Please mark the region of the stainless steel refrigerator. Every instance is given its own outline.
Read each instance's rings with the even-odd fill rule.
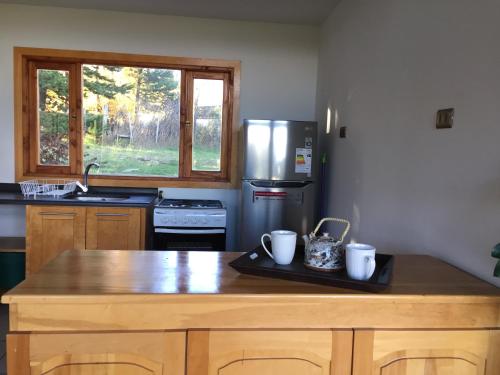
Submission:
[[[315,200],[317,172],[317,124],[313,122],[266,120],[245,120],[243,126],[243,171],[242,180],[240,242],[241,250],[246,251],[252,250],[259,245],[261,235],[277,229],[284,229],[296,231],[300,242],[300,236],[313,230],[316,204]]]

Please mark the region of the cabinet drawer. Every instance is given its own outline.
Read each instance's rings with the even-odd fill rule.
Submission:
[[[41,267],[65,250],[81,250],[85,249],[85,219],[86,207],[60,206],[50,206],[27,206],[26,245],[26,274],[36,273]]]
[[[142,233],[144,230],[141,218],[143,211],[139,208],[92,207],[88,207],[87,212],[86,237],[86,248],[92,250],[133,250],[144,249],[144,244],[142,240]]]

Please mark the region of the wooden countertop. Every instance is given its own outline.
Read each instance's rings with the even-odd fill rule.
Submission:
[[[393,279],[390,287],[380,294],[374,294],[346,289],[244,275],[231,268],[228,263],[243,254],[232,252],[176,252],[154,251],[86,251],[67,251],[43,268],[41,272],[32,276],[2,297],[2,303],[9,303],[43,298],[45,302],[49,296],[57,296],[59,301],[84,296],[104,296],[109,301],[116,297],[148,295],[164,296],[173,295],[219,294],[224,295],[266,295],[270,294],[339,296],[378,297],[401,295],[438,296],[492,297],[500,299],[500,289],[433,257],[417,255],[395,255]]]
[[[1,302],[11,304],[11,329],[28,330],[69,330],[85,321],[84,329],[169,329],[215,327],[219,328],[250,327],[276,327],[276,321],[268,317],[278,311],[282,316],[278,321],[288,328],[304,326],[304,315],[313,314],[315,322],[307,322],[308,327],[446,327],[500,327],[500,289],[432,257],[416,255],[396,255],[392,283],[386,291],[376,294],[240,274],[226,264],[242,253],[196,252],[117,251],[86,251],[66,251],[3,297]],[[68,319],[69,311],[65,306],[78,304],[78,308],[71,310],[72,319]],[[72,318],[81,313],[81,321]]]

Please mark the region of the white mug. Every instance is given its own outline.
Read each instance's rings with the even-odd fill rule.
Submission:
[[[346,265],[348,276],[353,279],[360,280],[367,280],[373,275],[376,265],[375,256],[376,248],[370,245],[356,243],[346,244]]]
[[[264,249],[271,258],[278,264],[282,265],[286,265],[291,263],[293,259],[295,251],[297,234],[295,232],[286,230],[276,230],[271,232],[271,234],[266,233],[262,235],[261,239],[261,243]],[[272,249],[272,253],[267,249],[264,240],[267,236],[271,239]]]

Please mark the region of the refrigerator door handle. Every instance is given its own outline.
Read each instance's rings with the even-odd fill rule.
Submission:
[[[250,181],[250,184],[255,187],[264,188],[302,188],[307,186],[313,183],[312,181]]]
[[[264,190],[260,189],[262,190],[255,190],[254,189],[252,197],[254,203],[258,197],[262,198],[273,199],[284,199],[288,196],[288,192],[281,191],[281,192],[272,191],[268,189]]]

